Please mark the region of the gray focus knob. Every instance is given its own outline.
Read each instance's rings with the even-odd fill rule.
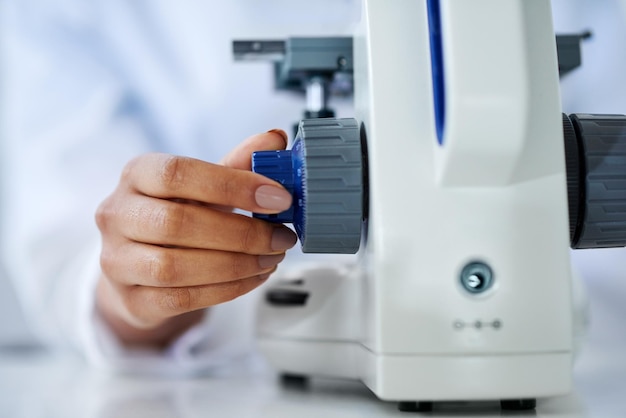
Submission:
[[[588,248],[621,247],[626,245],[626,115],[605,115],[573,114],[569,116],[563,115],[568,184],[571,247],[579,249]]]
[[[300,122],[298,132],[291,151],[261,151],[253,154],[253,171],[267,176],[284,185],[293,195],[293,207],[278,215],[255,214],[256,217],[276,222],[289,222],[293,223],[302,245],[303,253],[356,253],[360,246],[364,204],[363,155],[358,123],[355,119],[322,118],[324,119],[308,119]]]

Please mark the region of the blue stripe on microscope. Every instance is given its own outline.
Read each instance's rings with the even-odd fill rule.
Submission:
[[[427,0],[428,21],[429,23],[431,59],[431,67],[433,86],[433,91],[436,131],[439,144],[443,144],[443,138],[445,118],[445,90],[442,43],[441,28],[440,0]]]

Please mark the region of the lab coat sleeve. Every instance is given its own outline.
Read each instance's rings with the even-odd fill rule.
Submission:
[[[141,104],[129,82],[115,63],[114,51],[108,50],[99,33],[97,11],[90,7],[93,2],[9,0],[2,4],[0,27],[3,56],[0,62],[3,83],[1,153],[3,192],[0,211],[2,217],[3,257],[25,310],[37,334],[49,345],[75,348],[93,363],[111,369],[174,373],[189,372],[213,365],[244,352],[249,340],[244,330],[238,341],[233,330],[247,328],[236,320],[245,316],[250,302],[246,297],[230,305],[214,307],[203,323],[190,330],[164,352],[129,351],[123,348],[99,317],[94,307],[94,292],[99,273],[100,238],[93,217],[99,202],[113,191],[124,164],[135,155],[156,150],[148,129],[140,114]],[[226,320],[230,323],[220,328],[217,324]]]

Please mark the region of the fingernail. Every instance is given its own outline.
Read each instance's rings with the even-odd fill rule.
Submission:
[[[267,185],[262,185],[256,189],[255,196],[256,203],[261,207],[272,210],[283,211],[290,207],[292,200],[291,194],[284,189],[275,186]]]
[[[260,282],[264,282],[268,280],[271,275],[271,274],[267,273],[269,274],[265,274],[258,276],[259,283]]]
[[[290,230],[286,228],[282,227],[278,227],[274,229],[271,241],[271,247],[273,251],[283,251],[293,247],[297,241],[297,236]]]
[[[285,147],[288,143],[288,136],[286,132],[284,130],[280,129],[272,129],[267,132],[269,133],[275,133],[279,134],[283,138],[285,142]]]
[[[283,252],[282,254],[270,255],[262,255],[258,257],[258,262],[259,266],[261,269],[265,269],[276,266],[279,263],[285,258],[285,254]]]

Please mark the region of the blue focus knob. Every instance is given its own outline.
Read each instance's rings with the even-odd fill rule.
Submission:
[[[298,133],[291,150],[281,151],[260,151],[252,154],[252,167],[253,171],[266,176],[280,183],[292,194],[293,199],[292,208],[276,215],[254,214],[255,217],[278,223],[292,223],[301,242],[303,252],[312,253],[356,253],[360,245],[364,202],[363,157],[358,125],[355,119],[342,119],[327,118],[304,120],[300,122]]]
[[[293,196],[295,194],[294,187],[294,174],[292,154],[292,150],[277,150],[273,151],[260,151],[252,153],[252,171],[262,174],[276,181],[286,188]],[[273,222],[286,223],[293,223],[294,215],[294,209],[293,205],[289,209],[278,214],[255,214],[255,217]]]

